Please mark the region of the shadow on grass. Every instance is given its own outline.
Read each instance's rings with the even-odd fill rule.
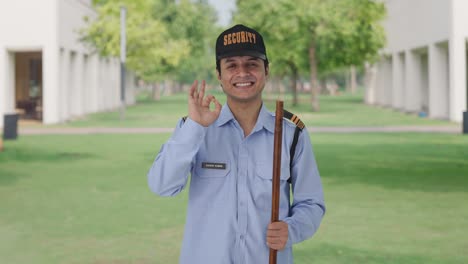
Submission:
[[[0,156],[0,164],[8,162],[22,162],[26,163],[33,162],[46,162],[48,161],[53,162],[72,161],[76,161],[84,159],[94,158],[98,155],[92,153],[76,152],[68,151],[54,152],[50,152],[44,149],[34,148],[16,147],[14,148],[10,148],[4,151]]]
[[[46,163],[69,162],[77,162],[86,159],[93,159],[97,157],[97,155],[92,153],[76,152],[69,151],[53,152],[49,151],[46,149],[34,148],[23,146],[10,146],[0,153],[0,185],[5,185],[14,183],[17,180],[22,177],[30,177],[35,172],[25,173],[20,173],[16,168],[24,166],[32,167],[28,164],[37,162]]]
[[[468,158],[468,150],[463,146],[447,144],[443,147],[429,144],[407,143],[403,144],[378,144],[350,146],[348,151],[347,145],[325,144],[317,144],[315,152],[321,154],[317,158],[322,178],[329,178],[334,180],[334,184],[350,184],[355,183],[375,185],[385,188],[430,192],[468,192]]]
[[[8,185],[12,184],[22,177],[26,177],[26,176],[12,170],[7,169],[3,168],[0,167],[0,186],[4,185]]]
[[[313,250],[309,247],[294,247],[294,263],[302,264],[311,263],[315,263],[319,264],[323,263],[340,264],[338,263],[347,264],[354,264],[352,263],[360,264],[364,263],[369,264],[392,264],[396,263],[415,264],[425,263],[426,264],[453,263],[457,263],[455,260],[451,261],[445,259],[443,260],[438,260],[428,256],[420,255],[410,255],[402,254],[399,252],[393,252],[389,253],[374,251],[367,251],[336,245],[320,243],[322,244],[315,246]]]

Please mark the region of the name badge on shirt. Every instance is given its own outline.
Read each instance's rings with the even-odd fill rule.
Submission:
[[[206,162],[202,162],[202,168],[207,169],[214,169],[225,170],[226,168],[226,163],[220,163]]]

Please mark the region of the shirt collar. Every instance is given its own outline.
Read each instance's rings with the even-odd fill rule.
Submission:
[[[264,104],[262,104],[257,121],[257,122],[254,128],[254,132],[258,131],[264,128],[272,133],[274,133],[275,120],[274,116],[276,116],[266,108]],[[216,121],[216,125],[219,127],[235,119],[235,118],[227,104],[225,104],[222,108],[220,115]]]
[[[264,104],[263,103],[254,129],[255,132],[260,130],[264,128],[270,132],[274,134],[275,122],[274,114],[268,110]]]
[[[217,120],[216,123],[217,126],[221,126],[227,123],[232,120],[234,120],[234,117],[227,103],[223,105],[220,115]]]

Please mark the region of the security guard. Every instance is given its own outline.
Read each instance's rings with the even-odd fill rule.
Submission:
[[[279,222],[270,223],[271,210],[274,124],[275,120],[274,114],[267,110],[262,101],[262,94],[269,71],[268,61],[262,36],[257,31],[243,25],[237,25],[219,34],[216,43],[216,63],[217,75],[228,101],[223,107],[213,95],[205,95],[205,81],[200,86],[196,80],[189,91],[188,106],[189,110],[188,117],[180,120],[173,135],[162,147],[148,173],[148,183],[151,190],[160,196],[175,196],[185,188],[191,175],[188,206],[180,263],[201,264],[243,263],[268,263],[270,248],[278,250],[277,263],[293,263],[292,245],[309,238],[317,231],[325,211],[322,187],[309,136],[302,123],[296,116],[286,112],[285,117],[294,122],[283,122],[283,131],[280,194],[280,205]],[[210,103],[215,107],[210,109]]]

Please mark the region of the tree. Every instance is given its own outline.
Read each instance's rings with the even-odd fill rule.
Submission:
[[[306,64],[310,73],[312,109],[317,112],[319,108],[318,93],[319,95],[318,74],[344,67],[354,65],[361,65],[366,61],[373,59],[376,55],[378,50],[382,48],[385,40],[382,26],[378,23],[385,14],[384,4],[371,0],[299,0],[295,1],[279,0],[269,1],[268,5],[263,4],[261,0],[237,0],[238,8],[237,21],[246,21],[259,28],[268,36],[268,40],[273,44],[274,56],[286,65],[291,62],[289,67],[294,73],[294,66],[301,71]]]
[[[200,0],[196,1],[182,0],[176,2],[172,0],[161,1],[162,5],[155,7],[153,11],[153,15],[167,24],[169,32],[172,38],[176,40],[182,40],[187,42],[189,51],[189,56],[184,56],[178,66],[170,70],[177,81],[192,83],[193,79],[197,78],[208,80],[213,79],[214,75],[214,45],[217,34],[220,30],[216,25],[216,13],[213,7],[209,5],[207,1]]]
[[[95,20],[88,19],[88,27],[82,30],[83,39],[102,56],[119,56],[119,16],[120,7],[124,5],[127,9],[127,68],[133,70],[142,79],[153,84],[153,95],[159,95],[159,81],[170,79],[182,82],[192,82],[194,78],[210,79],[214,77],[213,49],[215,38],[214,34],[219,31],[215,26],[216,16],[214,9],[204,0],[193,1],[185,0],[123,0],[119,1],[103,0],[93,0],[98,16]]]
[[[89,44],[97,52],[103,57],[111,56],[118,57],[120,53],[120,8],[123,4],[127,9],[126,31],[127,39],[127,58],[126,63],[128,68],[134,71],[141,78],[146,81],[153,82],[161,79],[166,73],[167,69],[178,65],[183,57],[187,55],[189,50],[187,41],[183,39],[172,39],[168,27],[164,22],[153,17],[151,11],[154,6],[159,1],[143,0],[132,0],[112,1],[100,0],[96,1],[97,18],[92,20],[87,17],[88,26],[81,31],[83,41]]]
[[[235,23],[245,23],[249,26],[254,28],[262,33],[267,47],[267,53],[271,65],[270,70],[270,75],[277,75],[282,76],[289,75],[291,84],[291,88],[293,95],[293,106],[298,103],[296,83],[301,73],[307,66],[307,60],[303,57],[304,52],[303,45],[297,44],[304,41],[302,34],[299,30],[296,20],[291,17],[294,15],[295,9],[294,2],[283,0],[273,0],[269,1],[267,6],[263,1],[254,0],[250,1],[246,0],[237,0],[237,12],[234,16]]]

